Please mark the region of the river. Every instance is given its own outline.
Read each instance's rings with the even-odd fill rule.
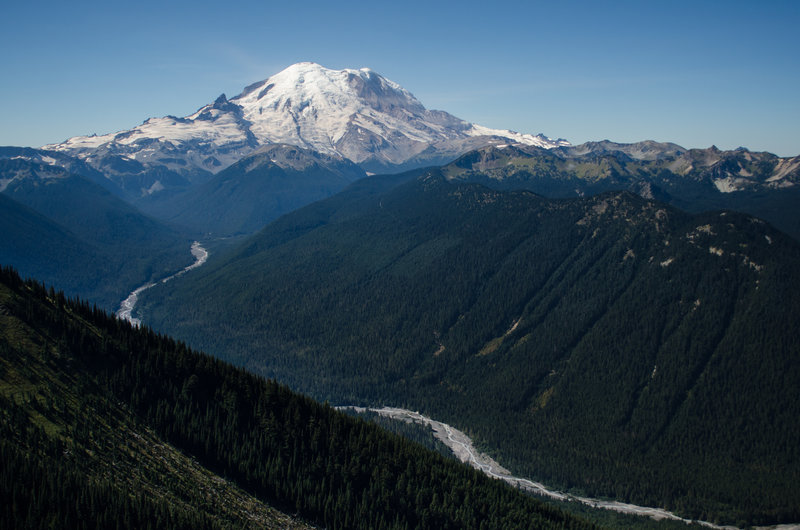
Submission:
[[[198,241],[194,241],[191,246],[190,251],[195,259],[195,262],[181,270],[169,276],[158,281],[145,284],[132,291],[126,299],[121,302],[119,310],[116,312],[116,316],[121,319],[128,320],[132,325],[137,327],[141,325],[141,320],[133,316],[133,311],[138,301],[139,295],[144,291],[160,283],[165,283],[189,271],[197,268],[201,266],[207,261],[209,253]]]
[[[664,509],[639,506],[620,502],[583,497],[553,490],[540,483],[514,476],[490,457],[477,451],[466,434],[444,423],[432,419],[417,412],[392,407],[374,408],[367,408],[352,406],[343,406],[335,408],[354,410],[358,412],[370,411],[392,419],[417,423],[429,426],[433,431],[436,438],[443,442],[463,462],[467,462],[491,477],[503,480],[523,490],[562,501],[579,502],[594,507],[643,516],[647,516],[657,520],[668,519],[690,523],[716,529],[737,530],[732,526],[720,526],[709,522],[686,519]],[[141,321],[132,315],[139,296],[142,292],[160,283],[165,283],[187,272],[203,265],[209,256],[208,251],[196,240],[191,246],[191,252],[195,259],[194,263],[175,273],[158,281],[145,284],[137,288],[122,302],[116,314],[118,318],[129,320],[135,327],[141,325]],[[800,530],[800,525],[776,525],[768,528],[786,530]]]
[[[656,520],[669,519],[716,529],[737,530],[735,526],[720,526],[709,522],[686,519],[664,509],[640,506],[620,502],[583,497],[553,490],[540,483],[514,476],[490,457],[477,451],[473,446],[471,439],[464,433],[444,423],[432,419],[417,412],[392,407],[374,408],[367,408],[352,406],[336,407],[361,412],[368,411],[397,420],[411,422],[429,426],[434,431],[434,436],[450,448],[458,459],[494,478],[501,479],[523,490],[562,501],[579,502],[595,508],[607,509],[625,513],[651,517]],[[790,524],[773,526],[768,528],[781,530],[800,529],[800,525]]]

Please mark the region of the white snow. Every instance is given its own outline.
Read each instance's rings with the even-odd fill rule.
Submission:
[[[472,124],[471,128],[466,132],[470,136],[497,136],[510,139],[516,143],[535,146],[549,149],[561,146],[567,146],[571,145],[569,142],[562,140],[555,141],[541,135],[522,134],[514,131],[495,129],[488,128],[480,125]]]
[[[183,120],[168,117],[160,118],[150,118],[140,125],[130,130],[98,136],[72,138],[63,143],[44,146],[43,148],[64,151],[93,149],[112,142],[122,145],[130,145],[142,139],[158,139],[177,146],[182,142],[194,140],[199,140],[222,145],[234,142],[240,142],[246,140],[246,133],[235,120],[231,113],[223,113],[214,108],[210,111],[214,121],[200,120],[196,119],[199,114],[208,107],[204,107],[191,116]]]
[[[749,183],[747,179],[729,177],[723,178],[725,179],[719,178],[714,180],[713,182],[718,191],[725,193],[730,193],[744,189]]]
[[[170,153],[187,147],[188,142],[201,146],[194,155],[177,153],[171,156],[184,156],[191,165],[217,171],[258,147],[246,142],[254,137],[259,145],[283,143],[309,148],[328,154],[338,154],[359,163],[370,156],[384,157],[388,162],[401,163],[430,146],[482,136],[489,136],[505,140],[502,144],[515,143],[549,148],[570,144],[562,140],[554,141],[542,135],[525,134],[471,124],[441,111],[428,111],[407,89],[367,68],[331,70],[314,63],[305,62],[293,65],[261,82],[252,85],[223,105],[206,105],[185,118],[167,117],[151,118],[130,130],[96,136],[77,136],[59,144],[46,145],[45,149],[64,151],[88,160],[95,149],[110,145],[142,163],[151,163],[157,153]],[[203,163],[211,151],[221,164],[210,168]],[[154,139],[160,141],[155,145],[141,146],[136,142]],[[369,144],[372,139],[381,144],[377,149]],[[236,145],[246,146],[237,151]]]
[[[330,70],[313,63],[300,63],[291,66],[231,100],[242,107],[245,118],[253,123],[251,130],[263,143],[286,143],[310,147],[323,152],[336,152],[336,145],[354,125],[388,140],[387,135],[398,133],[418,142],[431,142],[448,138],[443,129],[426,122],[428,129],[415,126],[397,116],[417,116],[424,119],[425,109],[413,95],[399,85],[367,69]],[[385,111],[400,109],[408,112],[390,113]]]
[[[563,141],[555,142],[543,137],[475,125],[453,118],[463,132],[456,133],[452,123],[446,124],[429,111],[409,92],[396,83],[381,76],[366,68],[358,70],[331,70],[313,63],[298,63],[271,77],[230,101],[242,106],[245,118],[253,123],[251,130],[263,142],[305,145],[323,152],[336,152],[338,142],[355,126],[374,134],[386,140],[399,135],[416,142],[432,143],[457,137],[486,136],[498,136],[523,144],[550,147],[569,144]]]
[[[89,149],[96,148],[111,141],[116,133],[99,136],[95,135],[87,136],[79,136],[71,138],[60,144],[51,144],[43,146],[42,149],[47,149],[67,151],[77,149]]]

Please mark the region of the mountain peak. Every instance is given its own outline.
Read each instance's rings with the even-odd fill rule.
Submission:
[[[535,136],[477,126],[459,119],[445,112],[428,110],[406,89],[369,68],[332,70],[310,61],[292,65],[263,81],[251,85],[231,101],[241,106],[255,136],[269,143],[287,143],[310,148],[326,153],[337,153],[359,163],[373,163],[379,165],[396,165],[430,152],[432,147],[443,157],[455,151],[463,152],[473,147],[502,140],[549,148],[569,144],[565,141],[555,142],[541,135]]]
[[[314,147],[323,150],[330,150],[330,143],[335,143],[344,133],[352,116],[369,109],[381,112],[397,107],[407,107],[417,112],[424,112],[424,107],[411,93],[368,68],[335,70],[326,68],[316,63],[305,62],[292,65],[263,81],[250,86],[232,100],[243,107],[246,118],[254,123],[254,133],[260,137],[259,130],[267,136],[276,134],[274,118],[280,118],[280,125],[295,121],[300,127],[299,135],[304,139],[309,135],[308,127],[327,129],[328,145]],[[323,138],[316,138],[311,143],[317,143]]]
[[[288,144],[346,158],[372,173],[448,162],[466,152],[487,145],[516,143],[547,148],[569,145],[566,141],[553,141],[544,136],[488,128],[469,123],[445,112],[429,110],[406,89],[369,68],[333,70],[312,62],[301,62],[289,66],[266,79],[247,86],[238,96],[228,99],[223,95],[186,117],[151,118],[133,129],[94,137],[77,137],[44,148],[76,156],[100,168],[111,168],[111,177],[125,190],[129,179],[134,185],[133,189],[148,188],[167,171],[177,180],[195,179],[198,173],[217,172],[264,145]]]

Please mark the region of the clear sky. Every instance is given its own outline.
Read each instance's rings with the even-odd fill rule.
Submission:
[[[412,1],[324,2],[218,1],[107,1],[99,2],[6,2],[0,13],[0,145],[40,146],[73,136],[129,129],[150,117],[169,115],[186,116],[224,92],[231,98],[250,83],[264,79],[295,62],[312,61],[333,69],[369,67],[409,90],[429,109],[440,109],[481,125],[564,138],[574,143],[605,139],[622,142],[644,140],[671,141],[686,147],[750,148],[788,156],[800,155],[800,1],[640,1],[461,2]]]

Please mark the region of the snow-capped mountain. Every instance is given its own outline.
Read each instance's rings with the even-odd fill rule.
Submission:
[[[359,164],[400,165],[424,152],[437,152],[446,155],[461,150],[457,146],[474,138],[481,138],[480,143],[520,143],[550,148],[569,144],[563,140],[555,141],[541,135],[521,134],[506,130],[491,129],[466,122],[445,112],[428,110],[407,90],[369,69],[330,70],[313,63],[298,63],[264,81],[251,85],[232,101],[243,109],[244,118],[252,123],[251,130],[259,141],[269,143],[287,143],[309,148],[325,153],[337,153]]]
[[[444,162],[469,150],[489,144],[518,143],[548,148],[569,145],[566,141],[474,125],[442,111],[428,110],[409,92],[397,84],[368,69],[331,70],[314,63],[300,63],[291,66],[267,79],[249,86],[239,95],[229,100],[224,95],[186,117],[151,118],[130,130],[98,136],[74,137],[62,143],[47,145],[44,149],[74,156],[106,175],[130,194],[150,194],[169,188],[185,186],[219,171],[262,146],[277,143],[291,144],[348,159],[371,171],[394,169]]]
[[[41,149],[57,153],[67,154],[84,162],[110,179],[129,196],[149,195],[168,189],[180,189],[207,178],[255,150],[261,145],[249,130],[250,125],[242,116],[242,108],[231,103],[222,95],[214,102],[201,108],[192,115],[182,118],[171,116],[149,119],[133,129],[110,134],[74,137],[62,143],[47,145]]]

